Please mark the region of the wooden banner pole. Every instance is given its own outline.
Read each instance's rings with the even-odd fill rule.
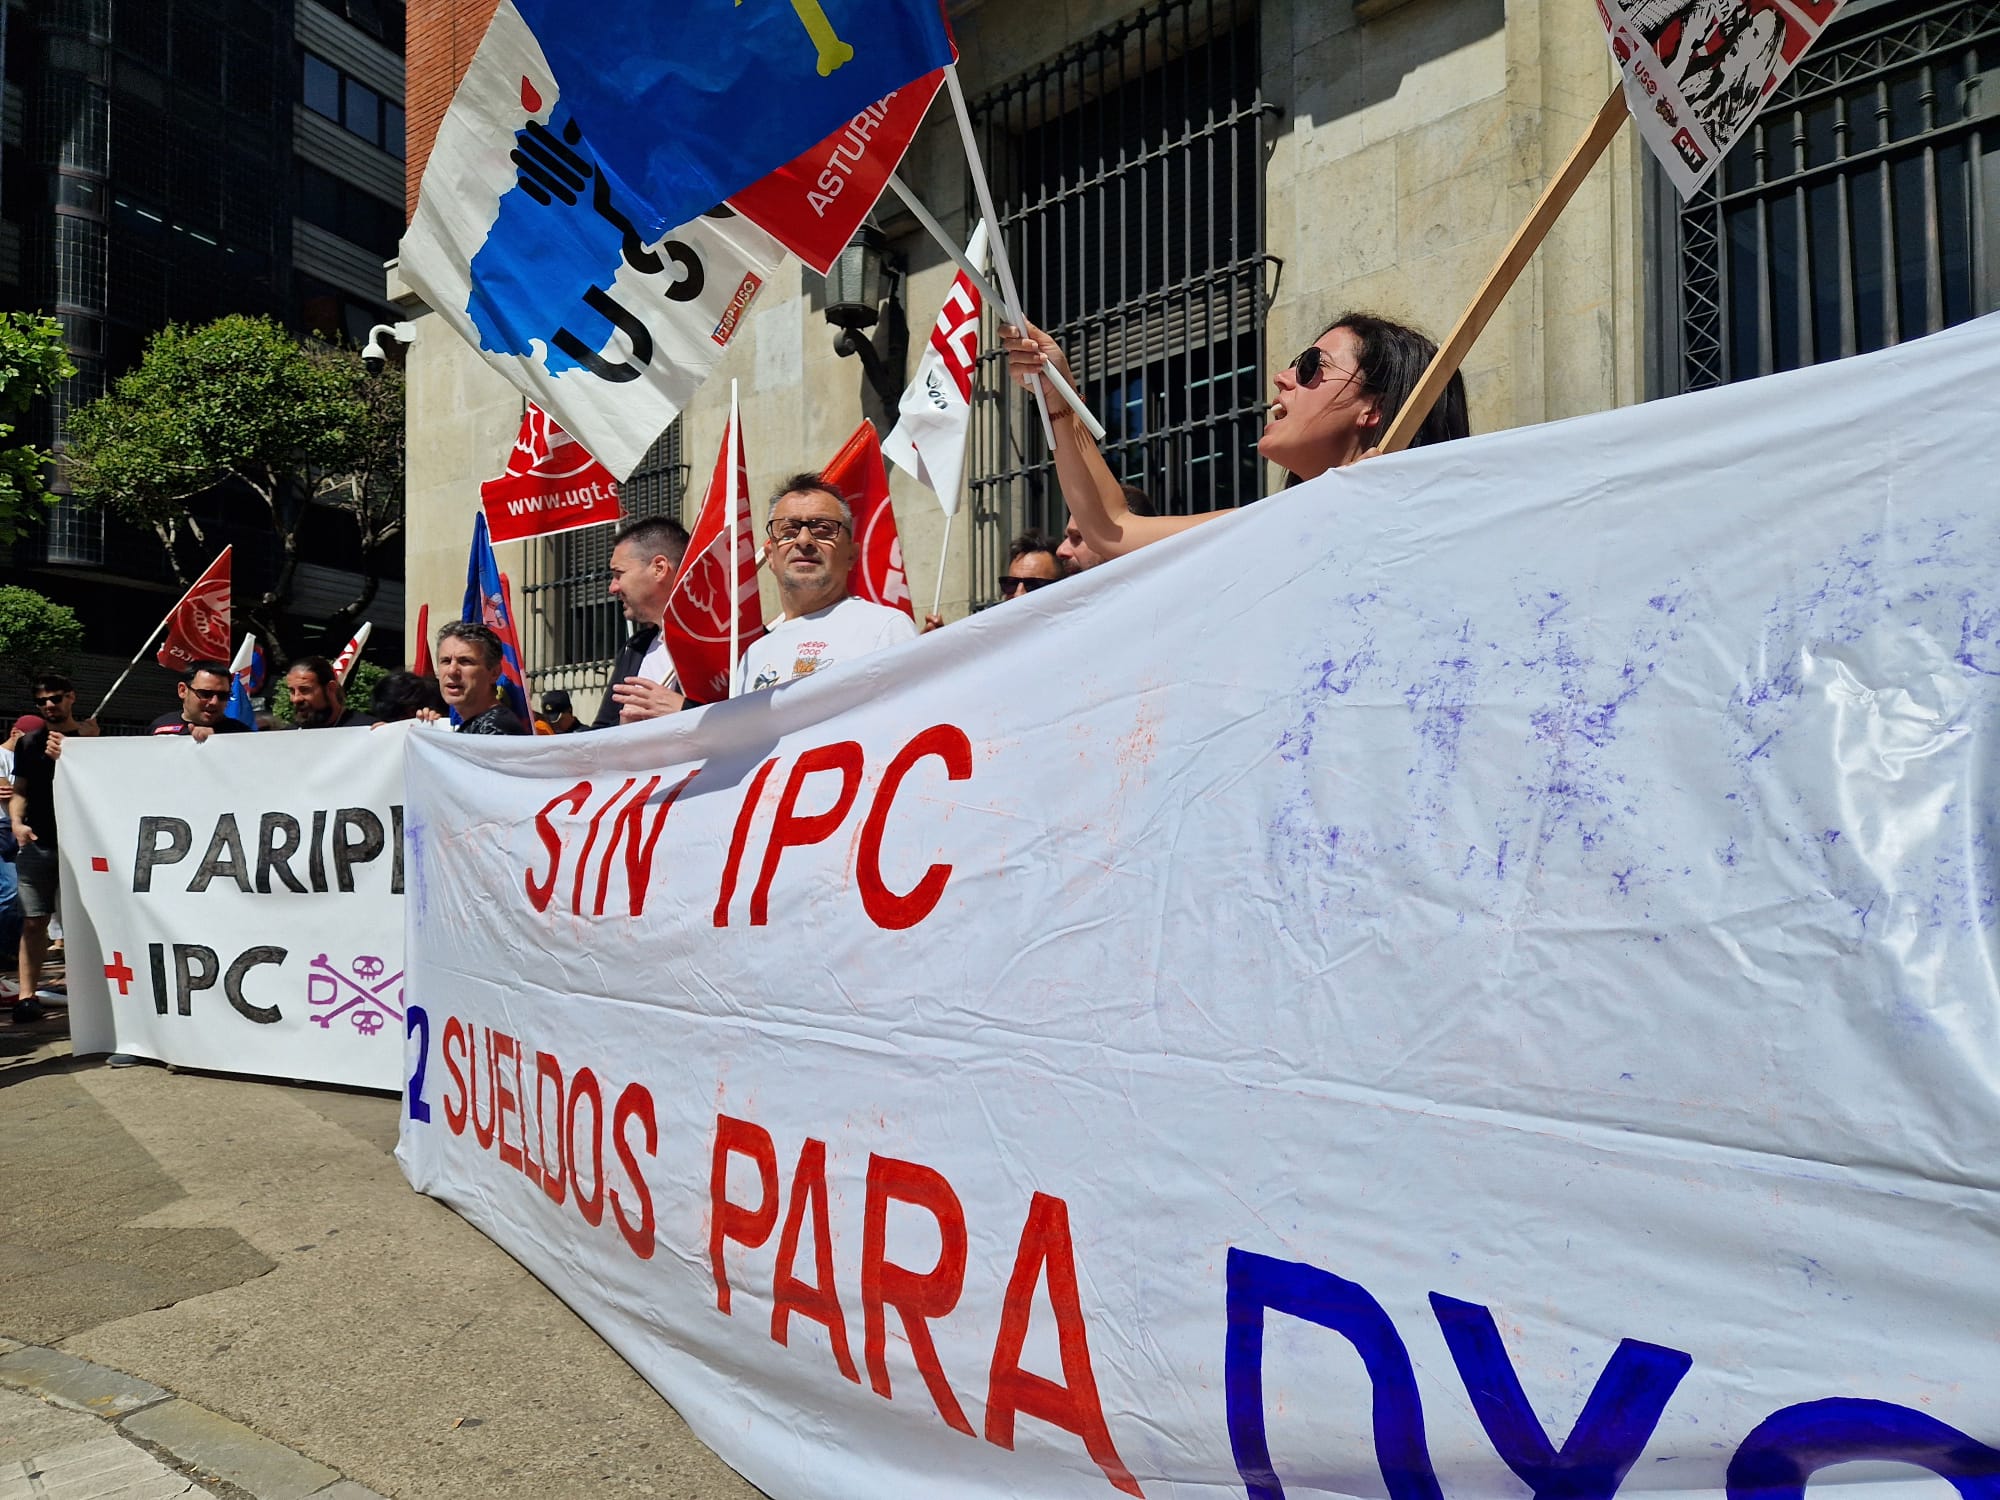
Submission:
[[[1378,447],[1380,453],[1396,453],[1407,447],[1505,296],[1629,115],[1621,82],[1615,84],[1600,111],[1559,172],[1550,180],[1535,208],[1511,240],[1497,264],[1424,373],[1416,389],[1402,407]]]

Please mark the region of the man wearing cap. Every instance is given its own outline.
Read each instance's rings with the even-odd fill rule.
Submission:
[[[571,697],[566,690],[554,689],[544,693],[541,702],[541,710],[536,727],[536,733],[562,734],[579,732],[588,728],[574,715]]]

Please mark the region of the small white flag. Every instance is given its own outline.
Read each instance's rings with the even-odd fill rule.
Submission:
[[[971,394],[978,351],[981,298],[971,279],[961,272],[956,278],[935,325],[916,376],[899,401],[899,424],[881,441],[884,456],[935,492],[948,518],[955,514],[959,501],[971,407]],[[973,265],[984,268],[988,228],[982,220],[975,230],[966,255]]]

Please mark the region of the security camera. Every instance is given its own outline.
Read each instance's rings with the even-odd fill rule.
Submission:
[[[375,325],[369,331],[368,341],[360,352],[364,367],[371,376],[380,374],[386,365],[386,353],[380,338],[385,334],[401,344],[408,344],[414,341],[416,331],[414,323],[403,321],[392,324]]]

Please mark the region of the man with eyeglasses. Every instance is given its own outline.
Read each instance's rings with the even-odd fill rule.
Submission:
[[[248,726],[228,716],[226,710],[230,694],[230,669],[218,660],[196,661],[186,669],[177,688],[181,708],[158,717],[148,728],[153,736],[191,736],[199,743],[213,734],[247,732]]]
[[[1006,572],[998,582],[1002,602],[1023,597],[1065,577],[1069,571],[1058,552],[1058,544],[1036,530],[1030,530],[1017,537],[1011,545]]]
[[[790,478],[773,501],[767,527],[770,559],[784,611],[782,618],[746,650],[737,668],[737,692],[756,691],[785,683],[916,637],[915,626],[904,612],[849,596],[847,581],[856,555],[852,511],[846,499],[818,473],[803,473]]]

